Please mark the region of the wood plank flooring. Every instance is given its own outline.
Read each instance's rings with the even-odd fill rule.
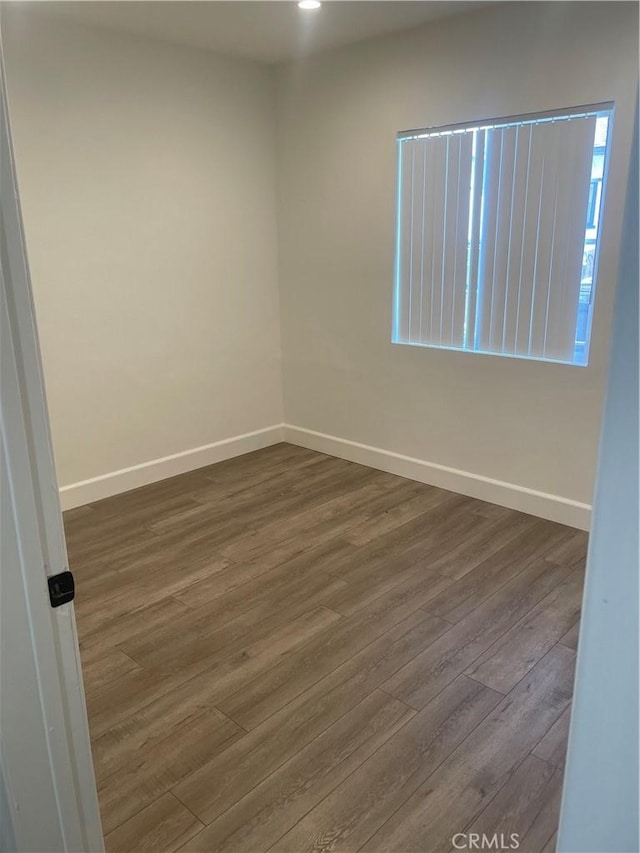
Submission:
[[[76,610],[101,811],[107,851],[168,851],[330,853],[438,853],[452,850],[452,835],[461,832],[519,834],[521,853],[554,850],[567,733],[587,537],[576,530],[287,444],[282,444],[64,513],[68,547],[77,586]]]

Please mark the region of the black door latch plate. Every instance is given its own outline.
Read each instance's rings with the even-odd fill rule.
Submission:
[[[50,602],[54,608],[73,600],[75,593],[75,586],[73,574],[69,571],[65,571],[58,574],[48,577],[48,583]]]

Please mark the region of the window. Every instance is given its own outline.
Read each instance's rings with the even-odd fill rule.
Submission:
[[[398,137],[398,212],[393,326],[393,343],[445,348],[587,365],[612,106],[603,106],[402,133]]]

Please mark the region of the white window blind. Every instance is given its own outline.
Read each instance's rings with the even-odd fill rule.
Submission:
[[[610,107],[505,120],[478,125],[409,132],[398,136],[398,219],[393,341],[401,343],[445,347],[574,363],[586,363],[591,309],[593,302],[595,247],[591,247],[591,280],[583,275],[588,242],[597,244],[592,206],[604,198],[601,185],[596,193],[592,187],[595,153],[605,151],[610,111]],[[602,155],[598,165],[603,176]]]

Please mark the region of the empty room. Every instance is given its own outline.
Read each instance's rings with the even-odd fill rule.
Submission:
[[[346,0],[4,2],[0,4],[2,51],[2,721],[0,767],[0,851],[271,853],[448,853],[457,850],[638,853],[638,3],[632,2],[502,2]]]

